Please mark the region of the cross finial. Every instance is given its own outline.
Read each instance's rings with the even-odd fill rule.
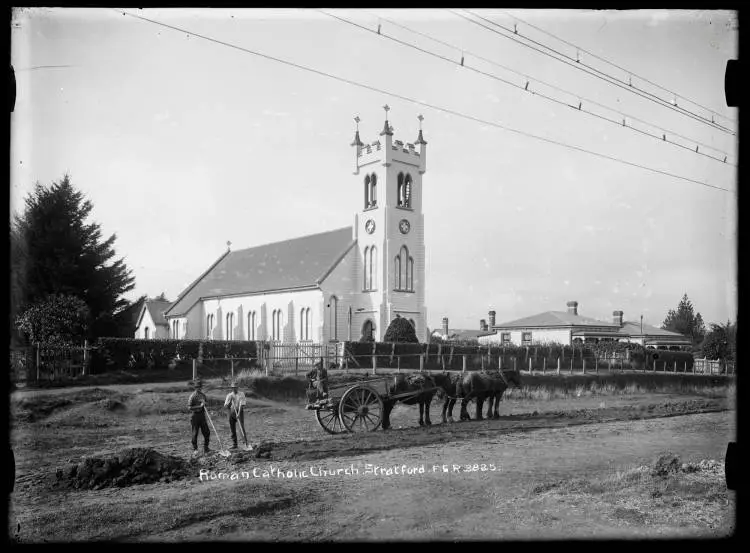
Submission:
[[[231,241],[227,241],[226,243],[227,245],[227,249],[230,250],[231,248]]]
[[[383,106],[384,111],[385,109],[386,115],[386,120],[388,116],[388,110],[389,112],[390,108],[387,104]]]
[[[358,131],[358,123],[360,122],[360,118],[357,116],[355,116],[354,119],[356,123],[357,129]]]
[[[420,127],[420,131],[422,128],[422,122],[424,118],[421,114],[416,118],[418,118]]]

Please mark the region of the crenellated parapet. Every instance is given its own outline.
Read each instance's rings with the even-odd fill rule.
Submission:
[[[378,163],[389,167],[394,161],[415,167],[422,175],[426,170],[426,142],[422,136],[421,122],[422,118],[420,115],[420,127],[418,139],[413,143],[393,139],[393,128],[386,119],[379,139],[367,144],[361,142],[359,138],[359,131],[358,124],[354,142],[351,146],[356,146],[355,174],[359,174],[360,168]],[[359,123],[359,117],[354,119]]]

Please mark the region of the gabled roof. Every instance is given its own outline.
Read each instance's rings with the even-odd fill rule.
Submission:
[[[606,327],[616,329],[620,327],[616,323],[606,322],[591,318],[563,311],[548,311],[539,314],[530,316],[501,324],[496,324],[493,328],[560,327]]]
[[[199,299],[206,298],[277,291],[318,286],[330,273],[356,242],[352,237],[353,231],[352,226],[340,229],[225,253],[202,275],[183,291],[165,315],[170,316],[183,316]]]
[[[168,326],[168,324],[164,316],[165,311],[169,309],[172,304],[168,301],[160,300],[148,300],[145,304],[148,309],[154,324]]]
[[[141,324],[144,315],[147,311],[155,325],[159,325],[168,326],[168,323],[165,318],[164,313],[172,306],[171,302],[164,300],[147,299],[143,303],[139,312],[135,327],[138,328]]]

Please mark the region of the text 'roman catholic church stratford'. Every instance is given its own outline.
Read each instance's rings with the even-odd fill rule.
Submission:
[[[388,106],[384,106],[386,119],[378,140],[368,144],[361,143],[358,124],[352,146],[356,149],[354,183],[363,190],[363,202],[355,213],[353,226],[242,250],[226,252],[198,278],[182,292],[165,314],[171,338],[238,340],[272,340],[286,342],[319,342],[356,340],[369,335],[379,342],[392,319],[399,315],[412,323],[420,340],[427,341],[425,298],[425,254],[422,177],[426,170],[426,146],[421,127],[415,145],[393,139],[393,130],[388,121]]]

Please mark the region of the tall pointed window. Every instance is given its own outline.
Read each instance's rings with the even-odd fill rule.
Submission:
[[[310,308],[302,308],[300,311],[300,340],[310,340],[311,330]]]
[[[206,336],[209,340],[213,338],[214,320],[214,315],[212,314],[208,314],[206,320]]]
[[[373,207],[377,206],[377,177],[375,173],[373,173],[370,178],[370,206]]]
[[[403,201],[402,205],[407,208],[411,208],[412,184],[412,178],[410,174],[407,174],[404,180],[403,193]]]
[[[280,341],[282,338],[282,310],[278,309],[272,311],[272,340],[276,341]]]
[[[374,245],[370,249],[369,277],[370,290],[377,290],[377,249]]]
[[[253,311],[248,313],[247,318],[247,341],[256,341],[256,332],[257,324],[256,317],[256,313],[257,312]]]
[[[331,296],[329,301],[328,308],[329,312],[328,314],[329,330],[330,340],[334,341],[338,341],[338,298],[335,296]]]
[[[414,266],[414,260],[409,254],[408,248],[406,246],[402,246],[399,254],[394,260],[394,289],[400,291],[406,291],[413,292],[414,290],[413,276]]]
[[[226,340],[233,340],[234,332],[234,313],[231,312],[226,314],[226,328],[225,332],[226,336]]]
[[[401,207],[403,206],[404,190],[404,173],[399,173],[397,177],[397,206]]]
[[[369,266],[370,262],[370,246],[366,246],[364,251],[363,266],[363,291],[368,291],[370,288],[369,278],[370,272]]]
[[[370,175],[366,175],[364,179],[364,208],[366,209],[370,207],[371,203],[371,192],[370,179]]]
[[[144,338],[146,339],[150,339],[150,328],[146,327],[144,330]]]

